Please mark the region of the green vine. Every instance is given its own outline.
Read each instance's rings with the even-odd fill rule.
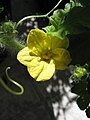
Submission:
[[[8,87],[2,79],[0,76],[0,82],[6,90],[15,95],[22,95],[24,93],[24,89],[23,86],[18,83],[9,77],[8,72],[8,71],[10,68],[11,67],[7,67],[5,71],[7,79],[12,83],[18,87],[20,88],[20,92],[15,91]]]
[[[59,2],[55,5],[53,9],[50,10],[47,14],[41,15],[34,15],[25,17],[22,19],[17,23],[17,27],[24,21],[31,18],[41,18],[48,17],[58,6],[62,1],[63,0],[59,0]]]

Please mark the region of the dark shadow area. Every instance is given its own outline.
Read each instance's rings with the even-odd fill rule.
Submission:
[[[0,22],[4,21],[6,16],[7,16],[8,19],[11,19],[12,18],[11,11],[11,5],[10,0],[0,0],[0,8],[4,7],[4,9],[0,14]]]

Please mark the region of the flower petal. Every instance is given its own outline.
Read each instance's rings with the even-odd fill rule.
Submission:
[[[36,79],[42,71],[43,67],[43,63],[38,61],[38,59],[36,58],[34,59],[30,62],[30,66],[27,67],[28,69],[29,74],[34,78]]]
[[[19,51],[17,55],[17,59],[18,59],[20,63],[24,64],[25,66],[29,66],[31,61],[35,58],[37,57],[35,56],[30,56],[30,49],[27,47],[25,47],[25,48]]]
[[[50,79],[53,75],[55,71],[55,65],[52,59],[50,62],[51,63],[44,62],[46,61],[37,62],[37,64],[34,60],[30,67],[28,67],[28,71],[32,77],[36,79],[36,81],[45,81]],[[35,63],[34,64],[34,62],[35,62]]]
[[[55,61],[55,68],[60,70],[64,70],[71,61],[71,59],[70,55],[68,51],[62,48],[58,48],[54,50],[53,53],[53,58]]]
[[[36,48],[36,52],[37,51],[41,53],[44,48],[44,43],[46,38],[47,39],[46,33],[42,30],[38,29],[34,29],[32,30],[31,30],[28,36],[27,40],[27,44],[30,49],[30,50],[34,51]]]
[[[46,41],[46,46],[50,46],[48,47],[52,49],[52,50],[58,48],[63,48],[67,49],[69,45],[69,41],[68,38],[66,38],[62,40],[59,38],[55,36],[48,35]]]
[[[36,51],[34,52],[38,51],[40,53],[44,52],[44,51],[52,49],[51,50],[58,48],[63,48],[67,49],[69,45],[69,41],[68,38],[66,38],[63,40],[62,40],[59,38],[55,36],[49,35],[42,30],[38,29],[34,29],[32,30],[31,30],[28,36],[27,40],[27,44],[30,50],[34,51],[32,52]]]

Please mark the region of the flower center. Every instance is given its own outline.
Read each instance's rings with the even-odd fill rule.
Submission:
[[[50,51],[45,51],[45,52],[41,54],[41,58],[45,60],[49,60],[52,56],[52,52]]]

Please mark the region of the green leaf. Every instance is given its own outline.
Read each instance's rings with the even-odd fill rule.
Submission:
[[[78,95],[86,94],[88,92],[86,90],[87,86],[87,82],[82,82],[82,81],[78,83],[74,83],[71,89],[72,92]]]
[[[7,34],[17,33],[16,26],[16,22],[7,21],[9,22],[4,22],[0,27],[0,33]]]
[[[53,15],[50,17],[49,18],[51,24],[57,29],[59,29],[61,24],[63,24],[65,18],[65,14],[66,14],[64,10],[63,9],[59,9],[55,11],[54,11]]]
[[[79,15],[80,15],[79,18],[79,23],[83,26],[90,29],[90,11],[89,13],[90,9],[90,5],[87,6],[82,8],[82,9]]]
[[[70,6],[71,10],[73,7],[79,6],[83,6],[81,5],[79,0],[70,0],[70,2],[71,8]]]
[[[88,107],[85,112],[86,112],[87,117],[90,118],[90,107]]]
[[[52,34],[50,35],[56,36],[61,39],[65,39],[63,38],[66,37],[66,31],[64,29],[63,25],[66,14],[67,13],[63,10],[61,9],[57,9],[59,10],[54,11],[53,15],[49,17],[49,19],[50,25],[42,29],[44,29],[47,33],[48,34]]]
[[[51,24],[43,29],[46,30],[47,33],[58,37],[61,39],[64,39],[65,38],[67,34],[73,34],[71,33],[73,30],[73,29],[71,26],[70,28],[71,24],[69,25],[68,23],[67,25],[68,19],[67,20],[66,24],[65,22],[69,12],[71,11],[73,7],[78,6],[80,6],[80,3],[76,0],[75,1],[71,0],[69,1],[71,2],[66,4],[64,9],[59,9],[54,11],[52,16],[49,17],[49,23]],[[77,32],[78,28],[76,25],[76,30],[75,34]],[[82,29],[83,28],[79,29],[82,30]],[[70,23],[70,19],[69,22]],[[75,27],[74,25],[73,27]]]
[[[80,3],[79,0],[71,0],[69,1],[71,2],[66,4],[64,9],[59,9],[55,11],[54,11],[53,15],[49,17],[50,26],[47,26],[45,29],[48,34],[54,35],[60,38],[60,39],[64,39],[65,36],[69,34],[70,35],[74,35],[81,34],[87,32],[88,29],[90,29],[90,5],[86,6],[83,7]]]
[[[82,5],[84,6],[88,6],[90,4],[90,0],[79,0]]]
[[[84,97],[82,96],[77,99],[77,103],[79,107],[81,110],[85,110],[88,106],[89,105],[89,100],[88,99],[90,99],[90,98],[88,98],[88,96],[87,97],[86,96]],[[86,97],[86,98],[85,97]]]
[[[66,30],[67,30],[69,34],[78,34],[86,32],[86,31],[89,27],[90,30],[90,11],[89,13],[90,9],[90,5],[86,7],[82,7],[78,6],[80,7],[75,7],[69,12],[67,17],[64,23],[64,26]]]
[[[48,26],[45,26],[47,27],[43,28],[47,33],[52,32],[56,31],[55,30],[55,27],[52,25]]]
[[[47,33],[48,34],[53,35],[51,36],[55,36],[61,39],[65,39],[63,38],[65,37],[67,33],[64,32],[66,32],[62,26],[61,27],[61,28],[56,30],[54,26],[52,25],[50,26],[46,26],[48,27],[43,28]]]
[[[79,34],[85,31],[85,27],[84,29],[83,25],[80,24],[80,20],[81,20],[80,16],[82,9],[81,7],[74,7],[68,14],[68,15],[64,23],[64,26],[66,30],[67,30],[69,34]],[[77,13],[78,13],[78,14],[77,15]]]

